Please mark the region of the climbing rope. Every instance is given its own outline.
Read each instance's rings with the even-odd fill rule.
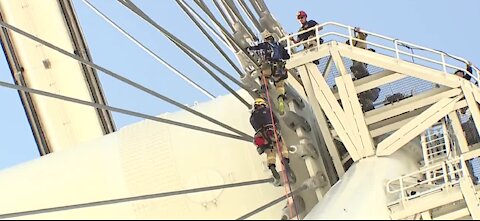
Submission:
[[[149,194],[129,197],[90,202],[69,205],[54,207],[33,210],[17,212],[10,213],[4,214],[0,214],[0,219],[5,219],[18,218],[24,216],[38,215],[41,214],[57,212],[95,207],[104,206],[115,204],[125,203],[129,203],[137,201],[150,200],[162,198],[182,195],[202,192],[218,190],[222,190],[230,188],[242,187],[267,183],[272,181],[272,178],[268,178],[266,179],[256,180],[237,183],[227,184],[212,186],[181,190],[174,191]],[[295,194],[297,192],[302,191],[306,188],[302,188],[291,194]]]
[[[285,165],[283,163],[283,155],[281,149],[281,145],[277,134],[277,130],[274,118],[272,107],[273,107],[271,101],[268,90],[268,82],[264,75],[262,73],[262,79],[264,83],[265,87],[265,91],[268,104],[270,108],[270,114],[274,132],[274,136],[276,141],[277,152],[281,162],[282,174],[284,178],[284,181],[285,195],[288,196],[288,194],[292,192],[292,188],[291,188]],[[299,216],[297,207],[293,198],[294,197],[287,197],[287,201],[291,199],[293,205],[296,213],[297,218],[299,221]],[[288,208],[290,213],[290,217],[293,217],[293,212],[291,204],[287,202]]]

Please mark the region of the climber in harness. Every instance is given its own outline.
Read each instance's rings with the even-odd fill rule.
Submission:
[[[253,141],[257,148],[257,151],[260,155],[264,153],[267,155],[267,159],[268,167],[271,171],[273,176],[275,179],[274,183],[280,184],[280,176],[276,169],[276,154],[277,140],[280,145],[282,158],[282,162],[285,167],[287,171],[289,181],[292,183],[296,183],[296,178],[294,174],[289,165],[289,154],[284,142],[283,141],[277,126],[278,124],[276,117],[272,113],[266,102],[263,98],[257,98],[254,103],[254,108],[251,114],[250,122],[255,131],[254,140]],[[274,124],[277,129],[276,131],[274,128]]]
[[[288,76],[287,71],[285,68],[285,61],[289,59],[290,56],[283,46],[279,42],[275,41],[274,37],[267,30],[262,33],[264,40],[264,42],[256,45],[247,47],[247,51],[256,51],[260,55],[261,59],[261,70],[262,76],[260,79],[263,91],[267,88],[262,78],[263,76],[267,79],[272,78],[274,82],[278,96],[277,98],[278,102],[278,109],[281,114],[285,113],[284,112],[284,108],[285,92],[284,81]]]

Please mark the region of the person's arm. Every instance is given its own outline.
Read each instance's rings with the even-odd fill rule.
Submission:
[[[266,47],[265,43],[260,43],[260,44],[254,46],[250,46],[246,48],[249,50],[265,50],[266,48]]]
[[[309,23],[309,28],[319,25],[318,24],[316,21],[312,20],[310,20]],[[318,29],[319,31],[324,29],[322,28],[324,27],[319,27]]]
[[[296,38],[295,40],[294,37],[291,37],[290,40],[295,44],[299,42]]]
[[[253,114],[254,116],[254,110],[251,114],[250,119],[250,123],[253,129],[256,130],[254,122]]]
[[[367,37],[367,34],[361,31],[359,27],[355,27],[354,31],[355,33],[355,37],[361,40],[365,41]],[[367,44],[365,42],[355,41],[354,40],[354,45],[357,47],[364,49],[367,49]]]

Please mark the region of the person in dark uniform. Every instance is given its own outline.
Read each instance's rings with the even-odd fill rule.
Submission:
[[[267,155],[267,159],[268,167],[271,170],[272,174],[277,181],[280,180],[280,176],[276,169],[276,156],[277,138],[280,145],[282,156],[282,162],[289,173],[288,172],[290,182],[295,182],[295,177],[289,165],[289,154],[287,149],[278,130],[278,122],[276,118],[272,113],[266,102],[263,98],[257,98],[254,104],[254,108],[251,114],[250,122],[255,131],[254,139],[254,143],[257,147],[257,151],[260,155],[264,153]],[[275,132],[274,128],[274,123],[277,129]]]

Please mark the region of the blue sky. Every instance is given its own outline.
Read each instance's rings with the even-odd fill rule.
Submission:
[[[319,22],[334,21],[353,26],[358,26],[374,32],[461,56],[480,66],[480,44],[476,41],[480,35],[479,23],[480,13],[476,10],[480,8],[480,1],[472,0],[449,1],[445,0],[399,1],[369,0],[360,1],[278,0],[266,0],[271,11],[284,27],[287,32],[295,32],[299,25],[295,17],[297,10],[305,10],[311,18]],[[73,0],[85,36],[95,63],[131,79],[185,104],[208,101],[209,99],[187,84],[132,43],[90,10],[81,0]],[[92,0],[93,4],[109,16],[161,57],[217,96],[228,92],[157,31],[114,1]],[[12,166],[39,157],[38,152],[17,92],[10,89],[0,88],[0,98],[4,104],[0,111],[0,138],[2,142],[0,149],[0,169]],[[234,72],[213,48],[173,0],[164,1],[144,0],[133,1],[161,25],[236,77]],[[102,73],[98,73],[110,105],[153,115],[176,111],[177,108],[115,80]],[[142,120],[141,119],[113,113],[118,128]],[[0,80],[13,82],[4,57],[0,58]]]

